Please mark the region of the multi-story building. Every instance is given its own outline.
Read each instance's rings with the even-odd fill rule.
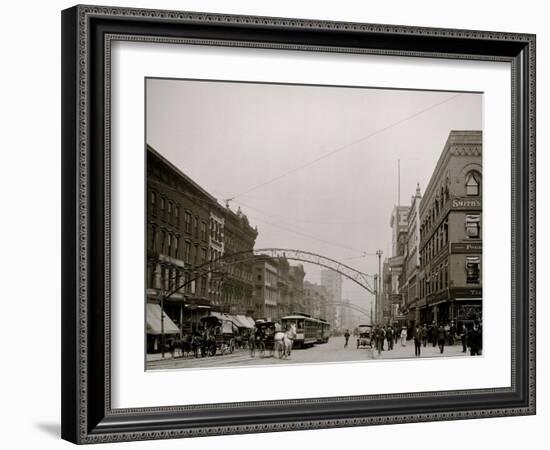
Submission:
[[[418,274],[420,266],[420,256],[419,252],[420,234],[420,214],[419,214],[421,198],[422,198],[419,185],[417,185],[416,193],[411,198],[411,204],[407,218],[408,227],[407,232],[407,240],[402,277],[403,282],[400,290],[403,297],[403,304],[408,312],[408,316],[409,322],[414,321],[418,322],[421,319],[415,315],[414,311],[419,311],[416,307],[419,300],[419,291]]]
[[[257,230],[251,227],[245,215],[239,210],[235,212],[219,204],[215,198],[151,147],[147,145],[147,206],[146,210],[147,230],[147,302],[151,304],[162,305],[167,318],[183,332],[196,329],[201,318],[213,310],[242,314],[248,314],[254,310],[252,256]],[[241,254],[238,261],[231,259],[224,261],[223,256],[236,253]]]
[[[227,261],[223,266],[223,277],[222,311],[234,314],[251,314],[255,311],[254,292],[254,267],[253,250],[256,238],[258,234],[257,229],[252,227],[240,208],[235,213],[227,206],[223,210],[224,236],[224,250]],[[233,259],[230,255],[237,255]]]
[[[183,331],[196,327],[199,318],[215,305],[215,299],[209,298],[208,275],[197,276],[196,268],[208,260],[210,247],[208,227],[212,208],[217,205],[217,200],[148,145],[147,150],[147,203],[146,210],[147,232],[147,302],[154,304],[163,303],[165,314]]]
[[[289,309],[288,314],[300,312],[304,312],[306,308],[304,301],[304,284],[305,272],[302,264],[291,265],[289,269],[289,282],[290,286],[289,301]]]
[[[349,299],[343,299],[342,304],[339,309],[339,329],[344,331],[347,330],[351,330],[355,327],[352,319],[352,311],[350,307],[351,303]]]
[[[321,272],[321,284],[325,289],[328,295],[328,298],[326,314],[323,318],[329,322],[332,326],[336,326],[337,307],[342,301],[342,277],[339,273],[329,269],[323,269]]]
[[[255,259],[253,271],[254,271],[254,305],[255,303],[254,314],[254,318],[262,318],[270,320],[275,320],[280,318],[279,303],[279,258],[270,258],[259,254]]]
[[[304,302],[307,309],[303,312],[317,318],[325,319],[327,315],[327,305],[329,301],[329,295],[325,288],[315,283],[312,283],[308,281],[304,281]]]
[[[256,255],[254,265],[254,281],[255,285],[254,294],[254,300],[255,308],[252,316],[259,318],[268,318],[273,320],[277,320],[292,313],[300,312],[304,312],[306,307],[304,301],[304,281],[305,273],[302,265],[290,265],[287,259],[283,257],[272,258],[262,255]]]
[[[481,319],[482,308],[482,131],[451,131],[420,203],[420,274],[420,299],[416,304],[420,320],[424,322],[446,322],[452,320],[459,323]]]
[[[407,247],[408,225],[408,218],[410,207],[397,205],[393,209],[390,220],[390,226],[392,230],[392,255],[387,260],[390,282],[385,297],[382,297],[385,302],[380,310],[383,316],[379,321],[384,322],[402,321],[404,318],[400,312],[403,310],[404,304],[403,297],[401,293],[402,276],[404,267],[405,257]]]
[[[221,304],[223,300],[223,278],[219,275],[223,273],[224,265],[223,257],[225,248],[224,243],[224,215],[220,208],[213,208],[210,212],[209,229],[209,256],[211,261],[214,261],[214,267],[215,271],[208,274],[209,280],[209,296],[212,302],[217,305]]]

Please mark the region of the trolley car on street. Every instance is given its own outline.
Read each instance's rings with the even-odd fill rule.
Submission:
[[[324,343],[328,342],[330,334],[330,324],[326,320],[315,318],[309,315],[302,313],[297,313],[283,317],[281,320],[281,324],[284,330],[291,324],[296,324],[296,337],[293,345],[296,347],[304,347],[311,346],[317,343]]]

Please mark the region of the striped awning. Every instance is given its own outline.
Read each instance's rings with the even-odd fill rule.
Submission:
[[[254,320],[251,318],[247,316],[241,315],[236,315],[235,317],[237,318],[242,325],[243,328],[254,328],[255,324]]]
[[[147,334],[156,335],[161,335],[164,327],[164,334],[176,334],[180,332],[179,328],[175,324],[166,313],[162,311],[160,305],[156,304],[147,303],[146,316],[147,330]]]

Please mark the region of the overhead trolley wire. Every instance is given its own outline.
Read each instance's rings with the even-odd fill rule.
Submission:
[[[339,147],[308,162],[287,171],[277,176],[258,184],[257,184],[246,190],[236,194],[231,197],[226,199],[226,201],[232,201],[251,192],[288,176],[294,173],[304,169],[316,163],[366,140],[399,125],[431,110],[456,98],[462,94],[459,93],[452,96],[419,111],[411,115],[392,123],[369,134]]]

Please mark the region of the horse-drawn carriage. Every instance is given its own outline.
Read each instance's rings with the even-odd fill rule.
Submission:
[[[253,358],[257,352],[262,358],[268,350],[270,356],[276,355],[280,358],[286,357],[290,357],[293,342],[296,337],[296,328],[295,324],[288,324],[285,329],[277,322],[262,320],[258,320],[253,331],[250,336],[249,342],[250,354]]]
[[[274,346],[274,335],[282,329],[278,322],[263,320],[256,320],[254,331],[252,330],[249,340],[249,345],[250,355],[253,356],[258,352],[260,356],[264,356],[266,351],[273,352]]]
[[[202,356],[213,356],[216,354],[233,353],[235,346],[235,337],[238,332],[237,327],[232,320],[221,315],[210,315],[200,319],[204,329],[202,341],[201,352]]]

